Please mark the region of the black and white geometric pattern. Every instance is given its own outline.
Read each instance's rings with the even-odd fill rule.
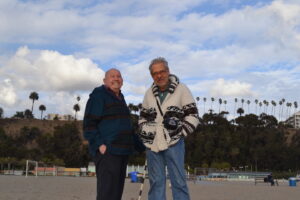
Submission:
[[[162,112],[163,118],[161,115],[158,104],[160,103],[158,95],[159,93],[159,89],[157,85],[153,84],[151,88],[147,91],[144,98],[143,107],[141,110],[139,122],[140,130],[139,134],[146,147],[150,148],[154,151],[158,151],[162,150],[167,147],[177,143],[180,138],[188,135],[194,132],[199,123],[198,111],[193,97],[191,93],[187,87],[183,84],[179,83],[179,79],[174,75],[170,75],[169,80],[170,80],[169,93],[163,103],[160,105]],[[163,124],[164,119],[168,119],[166,118],[175,120],[177,123],[177,129],[173,130],[167,129]]]

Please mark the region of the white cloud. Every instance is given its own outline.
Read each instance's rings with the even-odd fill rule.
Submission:
[[[152,79],[148,67],[150,62],[149,60],[149,64],[147,61],[143,61],[136,64],[124,63],[122,64],[121,62],[119,65],[121,69],[123,76],[124,80],[126,80],[130,83],[136,83],[140,85],[138,86],[144,85],[142,86],[147,86],[151,84],[152,83]]]
[[[210,90],[211,96],[216,96],[220,97],[225,96],[237,96],[241,97],[245,96],[250,97],[254,95],[254,92],[251,91],[251,84],[247,83],[242,83],[238,81],[226,81],[223,79],[219,79],[212,83]]]
[[[27,98],[29,92],[36,90],[45,96],[50,95],[57,98],[52,102],[62,101],[63,98],[72,99],[74,94],[82,94],[101,84],[104,72],[97,65],[105,66],[105,68],[116,67],[121,70],[124,80],[123,91],[128,101],[140,102],[145,91],[152,82],[148,67],[150,60],[158,56],[164,56],[169,62],[171,72],[179,76],[182,81],[188,83],[195,96],[225,96],[229,98],[254,97],[267,99],[285,97],[296,100],[299,82],[300,44],[300,2],[296,0],[255,1],[247,5],[244,1],[196,0],[181,1],[169,0],[165,1],[153,0],[140,1],[136,0],[94,1],[67,0],[37,1],[2,0],[0,4],[0,40],[1,44],[0,51],[0,94],[6,92],[6,97],[0,96],[0,104],[30,106],[20,103],[20,98]],[[72,103],[71,99],[68,105],[69,111],[59,107],[64,112],[72,112]],[[55,104],[49,101],[48,106],[56,110]],[[211,5],[205,13],[205,4]],[[9,80],[9,84],[4,85],[4,80]],[[33,50],[31,46],[36,48],[46,50]],[[16,48],[25,45],[29,47]],[[41,97],[41,102],[46,97]],[[13,51],[13,55],[8,55]]]
[[[147,87],[145,86],[143,86],[135,84],[131,84],[127,82],[124,82],[124,87],[123,85],[122,91],[123,91],[128,94],[137,95],[144,95],[147,89]]]
[[[104,71],[101,69],[89,59],[78,59],[70,55],[63,55],[55,51],[41,50],[31,50],[26,47],[21,47],[0,69],[1,74],[0,79],[2,83],[0,87],[0,105],[2,104],[10,107],[15,106],[15,110],[24,110],[30,106],[28,104],[20,103],[21,99],[29,100],[27,98],[30,92],[35,91],[42,94],[39,102],[44,102],[48,95],[52,98],[57,97],[51,101],[46,101],[48,106],[56,110],[58,108],[65,112],[72,110],[72,101],[66,100],[75,94],[80,94],[83,92],[90,91],[94,88],[102,84],[102,80],[104,76]],[[55,106],[61,102],[65,106],[69,101],[69,105],[64,108],[64,106]],[[15,111],[10,112],[14,113]]]
[[[0,81],[0,105],[2,104],[7,106],[11,106],[15,104],[17,100],[17,96],[13,86],[12,85],[10,79],[6,79],[2,81],[2,84]]]
[[[195,98],[197,96],[203,97],[204,96],[207,98],[213,97],[217,98],[222,97],[226,98],[245,97],[251,98],[257,95],[251,84],[246,82],[242,82],[238,80],[226,80],[222,78],[214,80],[206,80],[198,81],[195,83],[191,83],[187,84],[190,89],[194,94]]]
[[[32,52],[26,47],[21,47],[9,61],[1,70],[3,74],[10,78],[13,85],[20,89],[25,89],[49,91],[67,91],[71,92],[81,90],[87,90],[100,84],[104,76],[104,71],[101,69],[89,59],[77,59],[71,55],[63,55],[57,52],[45,50]]]

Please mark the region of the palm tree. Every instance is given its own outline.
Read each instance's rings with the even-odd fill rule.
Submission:
[[[289,102],[287,102],[286,105],[286,113],[285,118],[288,118],[288,112],[289,106]]]
[[[227,101],[228,100],[224,100],[225,111],[227,111],[226,107]]]
[[[43,113],[46,109],[45,105],[41,105],[40,104],[39,109],[41,112],[41,121],[42,119]]]
[[[257,100],[259,99],[255,99],[255,105],[256,103],[255,112],[256,116],[257,114],[257,105],[259,101]]]
[[[279,120],[281,120],[282,116],[282,110],[281,112],[283,103],[280,99],[279,103],[280,107],[279,108]]]
[[[245,99],[241,99],[242,107],[243,109],[244,100]]]
[[[237,112],[240,116],[244,113],[244,109],[243,108],[239,108],[238,107]]]
[[[266,114],[268,114],[268,107],[269,103],[270,102],[266,101]]]
[[[198,109],[199,105],[200,97],[196,97],[197,105],[198,110],[199,108]]]
[[[204,106],[204,115],[205,113],[205,105],[207,98],[205,97],[203,98]]]
[[[234,108],[234,113],[233,111],[234,115],[234,119],[235,117],[236,105],[238,101],[238,99],[236,98],[234,99],[235,103]]]
[[[33,112],[34,101],[39,99],[39,96],[37,92],[31,92],[29,96],[30,99],[32,99],[32,107],[31,112]]]
[[[250,114],[249,110],[249,106],[251,102],[249,101],[251,100],[247,100],[248,108],[248,114]]]
[[[292,103],[288,102],[287,104],[288,110],[288,114],[287,118],[290,116]]]
[[[221,103],[222,105],[222,100],[223,99],[219,98],[219,112],[220,114]]]
[[[265,100],[263,100],[264,108],[264,113],[268,114],[267,113],[267,101]]]
[[[259,102],[259,113],[261,113],[262,102]]]
[[[277,104],[274,100],[273,104],[274,108],[274,118],[276,114],[276,108]]]
[[[297,112],[298,104],[296,100],[294,103],[294,113],[296,113]]]
[[[213,105],[214,99],[215,101],[214,97],[211,97],[211,110],[213,111],[212,107]]]
[[[275,115],[275,110],[276,102],[273,100],[271,100],[272,108],[271,113],[274,117]]]
[[[75,112],[75,120],[77,120],[77,112],[80,111],[80,107],[79,104],[75,104],[73,107],[73,109]]]
[[[0,118],[3,118],[3,114],[4,112],[2,107],[0,107]]]
[[[285,99],[283,97],[281,101],[282,101],[282,118],[284,118],[284,114],[283,116],[284,110],[284,104],[285,106],[284,102],[285,104]]]

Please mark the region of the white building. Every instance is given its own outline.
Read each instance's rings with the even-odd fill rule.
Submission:
[[[46,118],[48,120],[53,120],[57,119],[58,120],[69,121],[73,121],[74,119],[74,117],[70,115],[62,115],[56,114],[50,113],[52,114],[48,114]]]
[[[287,119],[285,123],[290,125],[294,127],[292,128],[300,129],[300,111],[297,112],[292,115],[292,116]]]

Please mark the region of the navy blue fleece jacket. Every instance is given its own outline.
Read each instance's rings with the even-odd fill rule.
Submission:
[[[107,147],[107,151],[112,154],[119,155],[127,155],[132,154],[135,150],[140,152],[145,150],[145,147],[134,132],[132,124],[130,117],[130,112],[127,106],[122,93],[121,92],[119,98],[110,90],[103,85],[102,86],[95,88],[91,94],[87,103],[83,122],[84,134],[85,139],[89,141],[89,148],[91,155],[95,156],[96,153],[100,145],[105,144]]]

